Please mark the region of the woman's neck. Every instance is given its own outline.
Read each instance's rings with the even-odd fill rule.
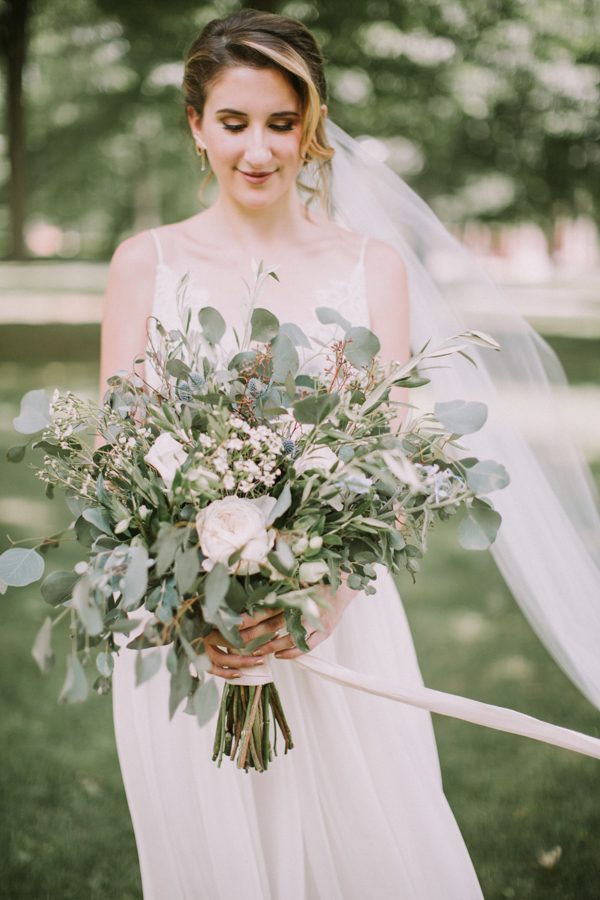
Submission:
[[[209,218],[212,227],[245,252],[252,254],[256,248],[277,247],[306,239],[317,222],[317,218],[308,213],[298,194],[294,192],[292,196],[282,197],[280,202],[263,208],[253,209],[235,202],[232,198],[220,195],[215,202],[204,215],[205,220]]]

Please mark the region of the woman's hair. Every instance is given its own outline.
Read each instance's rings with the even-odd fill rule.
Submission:
[[[301,152],[306,163],[314,162],[317,188],[304,184],[298,178],[298,186],[310,193],[307,205],[318,195],[324,208],[329,209],[329,187],[331,175],[331,159],[335,151],[328,145],[320,106],[327,101],[327,88],[322,54],[314,37],[307,27],[295,19],[252,9],[244,9],[224,17],[210,21],[194,41],[186,56],[183,83],[184,100],[202,117],[209,90],[227,68],[243,66],[276,69],[286,78],[300,99],[302,114]],[[210,171],[202,186],[211,176]]]

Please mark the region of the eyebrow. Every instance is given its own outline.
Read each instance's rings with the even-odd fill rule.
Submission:
[[[300,114],[294,111],[279,111],[279,112],[270,113],[270,117],[283,117],[285,116],[290,117],[295,117],[299,118]],[[232,115],[243,116],[247,116],[247,113],[237,110],[229,108],[225,108],[217,110],[217,114],[224,113]]]

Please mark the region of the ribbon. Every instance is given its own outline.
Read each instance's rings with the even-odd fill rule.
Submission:
[[[432,712],[540,741],[595,758],[600,759],[600,739],[563,727],[554,725],[517,711],[421,686],[417,686],[402,690],[380,678],[369,674],[355,672],[347,668],[316,657],[312,656],[296,657],[291,661],[312,673],[336,683],[375,695],[384,697]]]

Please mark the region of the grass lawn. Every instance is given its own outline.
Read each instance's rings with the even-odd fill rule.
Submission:
[[[35,587],[2,596],[0,727],[3,755],[0,777],[1,826],[0,897],[54,900],[124,900],[141,897],[135,845],[116,757],[109,700],[95,696],[84,705],[71,707],[56,704],[64,675],[62,651],[50,676],[41,677],[30,655],[30,646],[47,610]],[[473,858],[486,898],[593,900],[600,895],[600,764],[594,760],[535,742],[437,716],[434,720],[447,795]],[[561,673],[530,630],[487,553],[467,553],[458,547],[453,524],[436,536],[416,586],[405,578],[400,585],[427,685],[520,710],[600,737],[600,716]],[[24,465],[6,464],[4,450],[19,440],[10,427],[21,395],[30,388],[59,386],[94,395],[97,366],[97,330],[92,327],[8,327],[0,328],[0,519],[3,550],[7,531],[13,539],[46,534],[68,519],[61,500],[49,502]],[[597,342],[556,339],[551,340],[573,381],[587,380],[597,360]],[[75,548],[52,551],[47,569],[69,567],[77,557]],[[560,846],[563,855],[552,869],[539,864],[538,853]],[[59,651],[67,644],[66,635],[60,628]]]

